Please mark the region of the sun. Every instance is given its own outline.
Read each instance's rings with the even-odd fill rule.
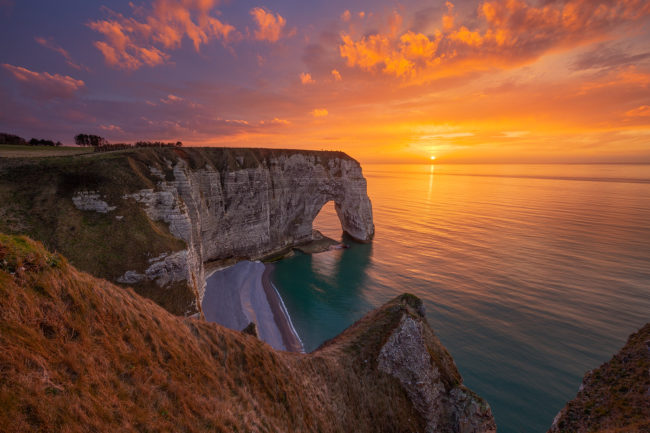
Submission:
[[[432,161],[436,160],[436,156],[431,155],[430,158],[431,162]]]

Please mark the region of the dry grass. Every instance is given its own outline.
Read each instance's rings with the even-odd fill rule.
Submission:
[[[277,352],[256,338],[209,323],[173,316],[149,300],[78,271],[59,255],[49,253],[40,245],[26,238],[0,235],[0,415],[0,432],[103,432],[107,431],[174,432],[232,431],[245,432],[308,431],[312,432],[369,431],[402,432],[422,430],[422,422],[396,380],[377,371],[374,362],[366,362],[358,356],[377,356],[365,350],[350,354],[350,347],[362,346],[361,338],[370,338],[373,348],[396,317],[412,310],[408,302],[400,298],[379,312],[381,331],[366,328],[373,323],[358,325],[351,339],[344,338],[311,355]]]

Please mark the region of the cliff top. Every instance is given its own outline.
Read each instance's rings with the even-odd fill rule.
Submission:
[[[168,147],[154,148],[134,148],[105,152],[99,152],[93,153],[89,148],[57,148],[53,151],[47,152],[37,148],[22,149],[24,152],[12,153],[5,152],[7,146],[0,147],[0,167],[14,166],[27,164],[56,163],[76,163],[87,164],[88,160],[115,159],[127,157],[136,158],[142,161],[156,162],[165,159],[172,161],[182,158],[188,162],[191,168],[203,168],[207,162],[218,170],[223,169],[251,168],[267,163],[273,158],[298,154],[315,158],[316,162],[326,164],[331,158],[354,160],[350,156],[341,151],[291,149],[257,148],[205,147],[192,147],[172,148]],[[9,150],[14,150],[12,146]]]
[[[350,431],[423,431],[435,425],[442,431],[459,431],[461,422],[466,431],[492,431],[493,422],[486,404],[458,383],[460,376],[447,377],[449,372],[458,374],[450,358],[440,361],[435,354],[445,352],[430,338],[433,334],[420,315],[418,298],[403,296],[372,313],[323,349],[308,355],[275,351],[255,337],[206,322],[173,316],[148,299],[76,270],[62,256],[48,252],[40,244],[23,237],[0,235],[0,366],[0,425],[8,431],[227,431]],[[417,393],[405,379],[411,373],[408,367],[428,358],[429,384],[419,383]],[[431,413],[431,405],[424,407],[420,391],[430,385],[437,393],[438,412]]]

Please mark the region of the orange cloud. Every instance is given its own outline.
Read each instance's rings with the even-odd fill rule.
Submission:
[[[342,38],[343,44],[339,46],[340,54],[342,57],[347,59],[347,64],[352,67],[357,66],[363,69],[369,70],[388,59],[391,54],[391,42],[388,37],[378,34],[365,37],[358,41],[353,41],[349,35],[342,34]]]
[[[342,77],[339,71],[335,69],[334,68],[331,72],[331,74],[333,77],[335,81],[341,81],[342,79]]]
[[[382,72],[399,77],[406,77],[410,78],[416,75],[418,68],[428,68],[440,62],[435,56],[440,40],[440,35],[432,39],[422,34],[409,31],[399,37],[396,41],[387,36],[378,34],[366,37],[356,43],[347,35],[342,36],[343,44],[339,47],[341,56],[347,59],[347,64],[352,67],[357,66],[370,71],[378,65],[384,65]]]
[[[117,68],[130,70],[137,69],[144,65],[153,66],[163,63],[169,59],[169,54],[161,50],[179,48],[184,37],[191,40],[196,50],[212,39],[221,39],[225,44],[236,32],[235,28],[210,14],[218,2],[215,0],[155,0],[150,10],[131,4],[138,19],[109,11],[111,18],[90,22],[88,26],[104,36],[105,41],[95,41],[95,46],[102,54],[109,65]]]
[[[631,110],[630,110],[625,113],[626,116],[631,117],[650,117],[650,106],[648,105],[643,105]]]
[[[183,98],[172,94],[170,94],[165,98],[161,98],[160,101],[166,104],[171,104],[171,103],[183,101]]]
[[[447,1],[445,4],[448,10],[447,14],[443,15],[442,20],[443,30],[447,31],[453,29],[455,20],[453,13],[454,6],[451,2]]]
[[[253,17],[258,27],[258,28],[254,33],[256,40],[266,40],[271,42],[275,42],[280,39],[284,28],[286,24],[286,20],[279,14],[275,14],[263,8],[257,7],[250,10],[250,13]]]
[[[84,81],[75,79],[73,77],[56,74],[51,74],[47,72],[35,72],[25,68],[8,64],[2,64],[3,68],[10,72],[14,78],[24,85],[38,97],[43,99],[62,98],[68,98],[73,96],[75,92],[79,90],[85,86]]]
[[[217,38],[226,41],[235,30],[233,26],[224,23],[210,14],[218,0],[156,0],[153,5],[153,13],[148,17],[147,22],[154,30],[153,35],[154,40],[160,42],[167,48],[178,48],[184,35],[192,41],[195,48],[198,52],[201,44],[205,44],[212,38]]]
[[[69,53],[63,48],[52,41],[52,40],[41,37],[35,37],[35,41],[39,44],[49,49],[62,55],[66,61],[68,65],[78,70],[82,70],[82,67],[73,61]]]
[[[134,32],[134,28],[116,20],[106,20],[93,22],[89,24],[90,28],[104,35],[106,41],[97,41],[93,44],[103,55],[107,64],[116,68],[131,70],[137,69],[144,65],[153,66],[160,64],[169,58],[169,55],[152,46],[146,47],[140,46],[141,42],[132,36]]]
[[[459,75],[473,71],[516,66],[535,60],[548,51],[573,47],[603,37],[621,24],[647,18],[650,14],[650,2],[639,0],[627,0],[616,2],[597,2],[585,0],[550,1],[538,6],[533,6],[522,0],[493,0],[482,3],[477,12],[474,28],[459,23],[453,12],[453,4],[446,2],[448,12],[442,17],[442,29],[428,35],[407,30],[401,31],[402,18],[395,12],[389,17],[385,31],[362,35],[354,39],[350,34],[342,33],[339,51],[342,58],[346,59],[347,65],[369,71],[381,70],[384,74],[402,78],[408,81],[426,81],[444,76]]]
[[[315,83],[315,81],[309,73],[301,73],[300,76],[300,80],[303,85],[307,84],[311,84]]]
[[[290,125],[291,123],[289,120],[276,117],[270,120],[265,120],[259,121],[260,125]]]
[[[124,133],[123,129],[119,126],[111,124],[107,125],[103,125],[103,124],[99,126],[100,129],[104,131],[113,132]]]
[[[650,73],[639,71],[634,65],[620,70],[614,71],[598,80],[585,82],[580,87],[578,93],[580,95],[588,93],[595,90],[616,87],[623,85],[631,85],[646,89],[650,88]]]
[[[312,116],[317,118],[320,117],[324,117],[328,116],[329,113],[327,109],[323,108],[317,108],[313,110],[310,113]]]

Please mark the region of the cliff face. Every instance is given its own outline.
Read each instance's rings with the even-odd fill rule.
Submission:
[[[8,431],[143,431],[370,432],[421,432],[470,433],[495,432],[495,425],[488,405],[465,387],[453,361],[424,319],[421,300],[404,294],[371,313],[311,355],[275,351],[254,336],[227,329],[216,324],[174,316],[128,289],[122,289],[73,269],[64,258],[25,238],[0,235],[0,390],[0,426]]]
[[[76,265],[97,275],[130,285],[176,314],[191,314],[197,312],[203,295],[205,262],[259,258],[312,239],[312,222],[324,204],[333,200],[344,231],[359,241],[368,242],[374,234],[371,206],[360,164],[341,152],[317,152],[258,149],[190,149],[149,149],[104,155],[52,158],[48,161],[23,160],[8,162],[0,168],[0,198],[6,198],[3,213],[22,223],[22,227],[6,223],[0,230],[26,233],[65,253]],[[80,232],[91,242],[104,244],[96,250],[75,243],[74,237]],[[66,201],[40,210],[40,203],[48,194]],[[34,172],[43,170],[43,178],[34,179]],[[128,242],[129,233],[136,233],[133,242]],[[47,230],[52,222],[54,231]]]
[[[588,372],[584,377],[576,398],[568,403],[556,417],[548,433],[585,433],[589,432],[606,433],[621,433],[625,432],[636,433],[650,432],[650,322],[636,333],[630,336],[625,346],[609,361],[598,368]]]
[[[318,155],[295,153],[278,155],[264,159],[255,167],[219,170],[208,163],[203,168],[192,169],[182,157],[166,166],[172,173],[172,180],[167,180],[161,168],[152,165],[149,169],[157,179],[156,188],[142,190],[122,196],[124,200],[133,200],[143,206],[151,220],[168,222],[170,233],[187,243],[187,250],[166,256],[141,273],[136,270],[128,270],[117,282],[136,284],[146,279],[158,281],[161,286],[174,281],[197,281],[199,301],[203,298],[203,262],[235,258],[257,259],[271,253],[312,239],[312,223],[324,204],[333,200],[344,231],[360,241],[369,241],[374,232],[371,207],[360,165],[350,158],[334,157],[323,163]]]

